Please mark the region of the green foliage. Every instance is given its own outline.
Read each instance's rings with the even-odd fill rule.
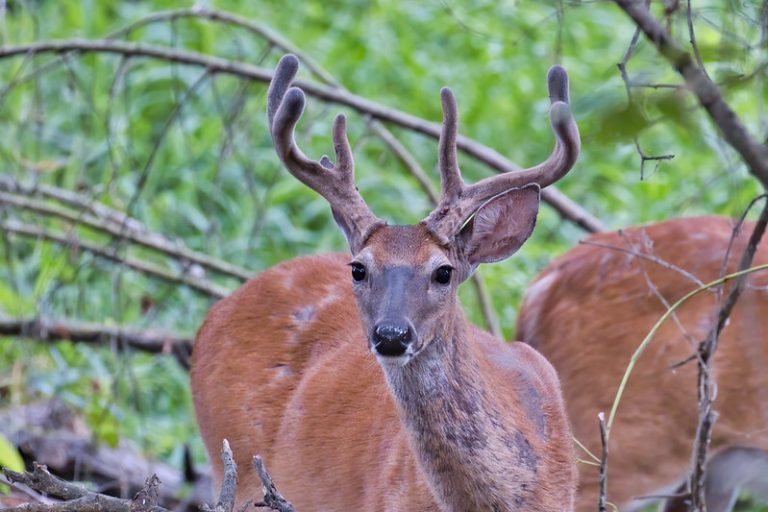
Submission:
[[[0,434],[0,468],[5,468],[19,472],[24,470],[24,463],[18,451],[14,445],[10,443],[6,437]],[[7,485],[0,485],[0,494],[8,493],[9,489]]]
[[[611,2],[528,2],[468,1],[426,2],[306,1],[287,8],[285,1],[215,1],[215,5],[278,30],[358,96],[434,121],[440,121],[439,87],[450,84],[459,100],[462,133],[496,149],[524,167],[543,160],[552,148],[545,83],[547,67],[559,61],[569,70],[573,108],[582,133],[583,151],[576,169],[558,187],[612,228],[681,216],[711,213],[737,216],[760,189],[676,76],[642,37],[627,67],[634,86],[630,103],[617,66],[626,52],[634,26]],[[190,248],[258,272],[295,255],[345,249],[326,204],[280,168],[264,125],[265,85],[178,64],[106,54],[68,55],[53,66],[56,56],[49,54],[0,60],[0,159],[4,172],[24,182],[53,185],[75,191],[136,217],[151,230],[182,241]],[[0,339],[0,392],[0,403],[56,396],[80,408],[99,438],[110,444],[125,436],[137,440],[150,454],[180,462],[180,442],[191,442],[197,459],[204,457],[194,427],[186,374],[170,359],[64,343],[41,346],[13,339]],[[199,293],[120,267],[85,252],[29,238],[6,236],[0,246],[0,316],[66,318],[143,328],[154,327],[193,336],[212,301]],[[695,26],[702,57],[727,99],[755,135],[765,137],[765,104],[768,92],[757,2],[705,1],[697,7]],[[402,165],[370,131],[366,120],[356,113],[311,98],[298,132],[301,146],[313,157],[331,152],[330,121],[339,109],[348,114],[360,190],[377,214],[396,223],[414,223],[429,211],[429,202]],[[173,1],[100,2],[86,0],[66,2],[11,1],[0,31],[3,46],[60,38],[101,38],[159,10],[177,8]],[[480,269],[507,338],[512,337],[517,306],[526,285],[539,270],[585,235],[544,206],[533,238],[512,260]],[[202,20],[182,19],[146,24],[123,35],[125,40],[179,48],[271,68],[280,55],[261,38],[242,29]],[[184,266],[83,227],[74,230],[80,239],[181,272]],[[435,140],[392,126],[393,132],[412,152],[437,186]],[[69,222],[3,206],[0,221],[16,220],[68,234],[73,228]],[[489,175],[485,167],[462,155],[459,162],[468,181]],[[689,40],[682,6],[668,21],[677,41]],[[642,177],[635,139],[647,155],[675,154],[673,160],[646,163]],[[469,285],[460,292],[472,321],[483,322]],[[233,290],[237,281],[208,274],[206,278]],[[13,370],[20,382],[2,377]],[[305,66],[300,77],[314,79]]]

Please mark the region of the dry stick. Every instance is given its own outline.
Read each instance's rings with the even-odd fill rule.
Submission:
[[[688,271],[652,254],[644,253],[623,247],[589,240],[581,240],[578,244],[589,245],[627,254],[637,258],[643,259],[658,265],[664,268],[678,273],[698,286],[703,287],[704,283],[694,275]]]
[[[120,256],[115,251],[87,242],[79,240],[75,237],[70,237],[54,233],[31,226],[22,224],[13,220],[0,223],[0,229],[6,232],[34,238],[44,239],[55,243],[76,249],[81,249],[93,254],[98,257],[114,262],[137,271],[160,279],[173,284],[181,284],[216,299],[221,299],[228,295],[230,291],[204,279],[195,277],[182,273],[175,273],[156,265],[133,258]]]
[[[44,465],[35,463],[33,472],[20,473],[3,468],[4,477],[12,484],[22,484],[38,492],[65,501],[52,503],[30,503],[5,510],[9,512],[171,512],[157,505],[159,479],[155,474],[148,478],[144,487],[132,500],[118,498],[90,491],[78,485],[66,481],[51,474]],[[235,502],[237,478],[237,468],[228,442],[224,439],[221,457],[224,467],[224,477],[218,503],[213,507],[204,505],[201,510],[209,512],[233,512]]]
[[[3,473],[10,483],[20,483],[38,492],[66,501],[51,503],[30,503],[6,509],[6,512],[171,512],[166,509],[155,504],[152,499],[152,495],[156,496],[156,487],[159,483],[156,477],[148,479],[145,488],[137,494],[133,500],[121,499],[90,491],[78,485],[63,480],[51,474],[44,465],[34,463],[34,471],[21,473],[15,472],[8,469],[3,469]]]
[[[700,103],[708,113],[723,135],[724,139],[739,153],[751,172],[762,184],[768,190],[768,147],[755,140],[747,130],[736,114],[723,99],[718,88],[695,62],[689,54],[683,50],[677,42],[672,39],[658,21],[642,3],[635,0],[614,0],[634,21],[656,47],[660,53],[684,79],[688,87],[697,97]]]
[[[0,192],[0,204],[6,204],[57,218],[120,238],[159,252],[186,264],[192,263],[208,269],[243,281],[248,279],[254,274],[245,269],[187,248],[179,242],[172,242],[159,233],[136,231],[129,226],[122,230],[118,225],[107,223],[82,214],[75,214],[61,208],[38,201],[15,196]]]
[[[44,41],[27,45],[0,48],[0,59],[33,53],[64,53],[73,51],[84,52],[110,53],[133,57],[146,57],[207,68],[207,72],[213,74],[220,73],[268,83],[272,76],[272,70],[193,52],[169,49],[154,45],[147,45],[104,40],[75,40]],[[441,129],[440,125],[387,107],[339,89],[297,79],[293,84],[303,89],[307,94],[328,102],[347,106],[376,119],[392,123],[438,140]],[[542,191],[542,198],[564,217],[591,232],[602,231],[606,229],[601,221],[551,186]],[[457,147],[470,156],[499,172],[518,172],[521,168],[494,150],[464,136],[458,136]]]
[[[253,464],[262,482],[265,491],[265,495],[262,501],[255,503],[255,507],[268,507],[279,512],[295,512],[293,505],[285,499],[283,495],[278,491],[270,475],[266,469],[260,456],[256,455],[253,459]]]
[[[605,412],[599,412],[598,416],[601,444],[602,449],[599,468],[599,495],[598,508],[599,512],[606,512],[606,507],[607,493],[606,489],[607,479],[608,453],[608,435],[605,420]]]
[[[213,508],[204,504],[201,508],[202,512],[232,512],[234,508],[236,496],[238,475],[237,474],[237,466],[234,460],[234,456],[227,439],[224,439],[222,445],[220,456],[223,467],[223,477],[218,502]]]
[[[624,83],[629,106],[631,107],[634,102],[632,94],[630,81],[626,67],[638,43],[641,30],[638,26],[635,31],[631,39],[629,46],[625,52],[621,62],[617,64],[619,70]],[[671,160],[675,156],[670,154],[655,156],[649,156],[644,153],[640,144],[638,135],[633,137],[638,154],[640,157],[640,180],[643,181],[644,177],[644,169],[647,161],[657,161],[657,169],[661,161],[666,160]],[[650,0],[645,0],[646,7],[650,4]]]
[[[712,409],[713,393],[713,384],[710,371],[710,363],[717,349],[719,337],[730,315],[744,288],[747,276],[743,275],[736,280],[719,312],[717,322],[704,341],[700,344],[698,352],[698,363],[699,367],[698,378],[699,419],[693,452],[693,468],[690,479],[691,499],[691,510],[706,510],[705,501],[705,474],[707,453],[711,438],[712,429],[718,415]],[[746,248],[739,263],[739,271],[750,267],[756,251],[768,224],[768,199],[765,204],[759,218],[754,227]]]
[[[192,339],[175,335],[150,330],[144,331],[126,329],[119,327],[62,320],[54,321],[49,321],[38,319],[0,319],[0,336],[8,336],[27,337],[42,341],[53,341],[66,340],[78,342],[106,344],[114,342],[119,350],[127,347],[151,353],[173,355],[185,369],[189,368],[192,349]]]

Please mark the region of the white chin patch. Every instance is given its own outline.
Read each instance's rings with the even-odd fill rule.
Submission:
[[[407,353],[403,355],[399,356],[383,356],[379,354],[373,348],[371,352],[375,355],[377,360],[381,365],[386,367],[389,366],[401,367],[408,363],[413,357],[413,355]]]

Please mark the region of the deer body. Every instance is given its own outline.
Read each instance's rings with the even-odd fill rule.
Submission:
[[[524,344],[506,344],[468,324],[458,302],[457,287],[478,264],[506,258],[518,249],[532,232],[538,207],[540,189],[565,174],[574,163],[579,146],[578,132],[567,107],[567,77],[560,67],[550,72],[551,119],[558,141],[550,159],[529,170],[465,184],[456,165],[457,113],[452,93],[443,90],[444,124],[439,146],[443,196],[433,213],[414,226],[387,226],[370,212],[354,186],[351,151],[344,130],[344,117],[336,117],[333,134],[337,162],[309,160],[296,146],[292,134],[305,103],[302,91],[289,87],[298,66],[295,57],[287,56],[278,65],[268,95],[268,119],[277,153],[292,174],[325,197],[349,244],[352,256],[330,255],[297,258],[262,273],[212,308],[199,332],[194,351],[191,378],[198,423],[219,480],[222,469],[216,456],[224,438],[228,439],[241,472],[237,501],[260,498],[261,484],[249,461],[254,454],[262,455],[281,491],[302,511],[394,510],[435,511],[557,512],[572,510],[575,474],[570,432],[555,371],[537,352]]]
[[[200,432],[217,432],[228,437],[240,469],[239,501],[260,496],[261,483],[249,462],[255,452],[261,453],[282,493],[300,510],[442,510],[432,493],[426,472],[434,473],[435,490],[450,507],[444,510],[569,510],[575,468],[561,401],[547,398],[559,394],[556,376],[537,352],[522,344],[507,345],[465,322],[459,309],[455,320],[473,336],[474,364],[462,363],[459,368],[445,367],[450,348],[467,347],[458,340],[415,364],[385,375],[367,349],[346,267],[348,255],[324,255],[293,259],[260,275],[214,307],[200,331],[194,355],[192,382],[212,383],[194,388]],[[211,435],[205,439],[218,476],[220,440]],[[551,481],[551,492],[538,496],[535,491],[539,480]],[[469,354],[456,354],[450,365],[459,365]],[[521,412],[512,420],[500,417],[510,410]]]
[[[734,221],[717,216],[675,220],[593,236],[552,263],[534,282],[525,295],[518,322],[518,337],[542,352],[559,372],[574,433],[593,453],[601,453],[596,413],[609,411],[619,383],[634,350],[667,309],[659,295],[671,304],[699,286],[682,272],[615,248],[646,255],[683,270],[705,283],[720,277]],[[622,398],[610,437],[607,497],[623,511],[637,510],[653,501],[633,499],[649,495],[670,495],[683,491],[690,465],[698,415],[696,360],[674,367],[692,356],[716,319],[717,298],[712,292],[704,292],[677,309],[677,320],[667,320],[639,359]],[[706,479],[708,511],[729,512],[742,485],[768,500],[768,272],[763,271],[752,274],[722,333],[711,371],[718,387],[713,407],[719,414],[713,433]],[[580,465],[580,484],[576,510],[585,512],[596,509],[599,472],[592,466]],[[752,227],[747,224],[734,244],[725,273],[735,271]],[[752,265],[768,263],[768,246],[764,241],[757,251]],[[668,501],[666,511],[687,511],[682,499]]]

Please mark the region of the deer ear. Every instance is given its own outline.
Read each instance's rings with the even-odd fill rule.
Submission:
[[[535,225],[540,198],[540,188],[536,183],[520,188],[514,188],[495,197],[483,204],[458,235],[459,246],[472,269],[481,263],[500,261],[514,254],[530,236]]]

